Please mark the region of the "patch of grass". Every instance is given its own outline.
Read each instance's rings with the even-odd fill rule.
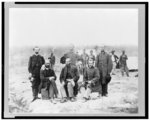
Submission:
[[[27,112],[31,112],[29,109],[29,103],[26,101],[28,100],[26,100],[22,97],[19,98],[15,95],[17,94],[13,94],[11,97],[10,99],[9,97],[9,112],[12,113],[19,113],[23,112],[23,113]]]

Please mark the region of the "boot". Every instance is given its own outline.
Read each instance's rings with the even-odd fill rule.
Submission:
[[[35,96],[31,102],[34,102],[37,98]]]

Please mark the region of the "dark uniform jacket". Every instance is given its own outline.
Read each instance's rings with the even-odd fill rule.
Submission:
[[[40,72],[41,86],[40,85],[41,89],[44,88],[48,89],[50,84],[49,77],[54,77],[54,79],[55,81],[57,77],[56,77],[55,73],[52,69],[48,69],[47,71],[47,69],[43,70],[41,68]]]
[[[40,77],[40,71],[41,67],[45,62],[45,61],[43,57],[44,56],[39,55],[35,56],[37,55],[33,55],[29,58],[28,69],[29,73],[31,73],[33,77]]]
[[[103,82],[103,83],[107,81],[105,79],[107,74],[110,74],[111,70],[112,72],[113,63],[112,65],[112,60],[110,56],[110,55],[105,52],[103,53],[105,54],[101,53],[98,55],[97,54],[95,66],[99,69],[100,75]]]
[[[70,68],[69,68],[66,66],[62,70],[60,75],[60,82],[64,81],[64,82],[67,82],[66,79],[68,79],[67,77],[67,72],[70,72],[70,74],[71,75],[69,79],[73,79],[74,80],[74,82],[77,82],[79,80],[79,73],[77,67],[75,65],[70,65]],[[69,69],[69,70],[68,70]]]

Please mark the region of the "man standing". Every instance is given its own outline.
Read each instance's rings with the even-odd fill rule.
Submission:
[[[85,68],[83,76],[83,82],[80,89],[83,99],[84,97],[84,102],[88,100],[89,100],[90,95],[92,91],[93,89],[94,91],[94,87],[98,84],[99,84],[99,81],[100,77],[98,69],[95,67],[94,68],[94,63],[93,59],[89,59],[91,60],[88,60],[88,67]]]
[[[78,86],[77,82],[79,79],[79,73],[77,67],[75,65],[71,64],[71,62],[70,58],[66,58],[66,64],[65,66],[62,70],[60,76],[61,87],[60,90],[62,97],[61,103],[62,101],[62,103],[67,101],[67,97],[69,97],[69,98],[73,103],[75,100],[74,98],[77,94]]]
[[[55,82],[56,78],[56,76],[54,70],[53,71],[50,67],[50,63],[48,59],[47,61],[46,59],[44,67],[42,66],[40,73],[41,83],[41,88],[39,89],[43,90],[42,89],[46,91],[48,94],[48,98],[50,98],[51,102],[54,103],[55,103],[54,98],[54,94],[56,98],[58,96],[58,92],[57,87]],[[43,94],[42,96],[44,96]],[[42,95],[42,92],[41,93]],[[43,98],[44,100],[44,97]]]
[[[89,58],[88,54],[87,54],[85,49],[83,49],[83,54],[81,55],[83,66],[84,67],[86,67],[87,63],[87,62]]]
[[[71,64],[76,65],[77,59],[78,61],[78,56],[75,52],[74,46],[72,45],[71,44],[69,51],[69,52],[64,55],[66,59],[67,58],[71,58],[70,59]]]
[[[100,79],[102,87],[102,93],[99,93],[103,95],[101,96],[107,96],[108,92],[108,83],[106,78],[108,77],[106,76],[110,76],[110,73],[112,69],[112,61],[110,55],[105,52],[104,48],[102,48],[101,51],[102,52],[98,54],[96,58],[96,61],[95,66],[99,69],[100,75]]]
[[[42,57],[44,56],[39,55],[40,48],[39,47],[35,47],[34,49],[33,47],[34,55],[32,55],[29,59],[28,66],[28,70],[30,74],[29,77],[32,84],[33,99],[32,102],[37,99],[38,99],[39,86],[41,81],[40,78],[40,71],[41,67],[45,62],[44,58]]]
[[[90,51],[89,59],[93,59],[91,60],[95,61],[95,57],[93,53],[93,50],[90,50]]]
[[[124,72],[126,72],[127,77],[129,77],[129,73],[127,65],[127,62],[126,62],[128,58],[127,55],[126,56],[124,49],[122,52],[122,56],[121,54],[120,59],[119,61],[121,66],[121,70],[122,76],[124,76]]]
[[[51,54],[49,58],[48,58],[50,61],[51,67],[54,71],[55,60],[55,57],[53,52],[51,52]]]
[[[119,59],[117,55],[115,55],[115,50],[112,50],[111,53],[112,53],[111,57],[113,64],[112,75],[115,75],[115,72],[118,59]]]

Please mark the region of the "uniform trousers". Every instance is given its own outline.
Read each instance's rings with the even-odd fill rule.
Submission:
[[[35,77],[33,81],[31,82],[32,84],[32,88],[33,98],[37,98],[38,96],[39,89],[40,81],[40,77]]]

